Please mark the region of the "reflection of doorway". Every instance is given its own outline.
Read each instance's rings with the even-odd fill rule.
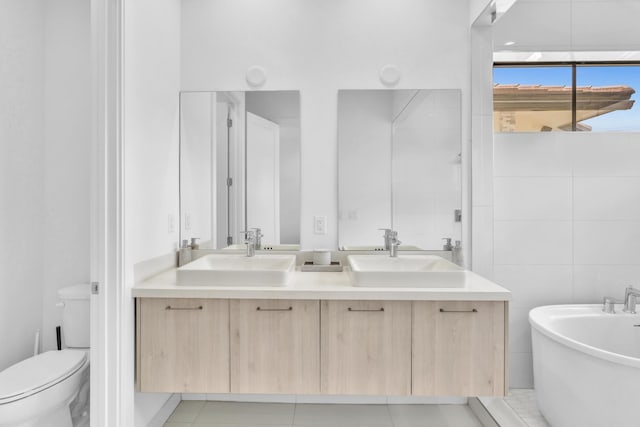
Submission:
[[[264,241],[270,244],[280,244],[280,148],[280,129],[279,125],[247,111],[246,120],[246,225],[252,228],[259,227],[262,231]]]
[[[214,133],[215,137],[215,154],[213,160],[214,187],[213,208],[213,217],[216,243],[215,248],[224,248],[231,244],[242,243],[243,239],[241,232],[245,227],[239,216],[244,210],[244,151],[244,113],[244,94],[236,92],[218,92],[216,97]]]

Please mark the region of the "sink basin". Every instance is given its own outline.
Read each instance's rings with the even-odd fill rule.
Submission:
[[[465,270],[457,265],[438,256],[430,255],[399,255],[395,258],[381,255],[348,255],[347,259],[351,267],[351,278],[354,286],[376,287],[418,287],[441,288],[464,287],[465,283]]]
[[[177,285],[219,286],[285,286],[295,268],[296,255],[257,255],[250,257],[238,254],[211,254],[200,258],[177,269]]]

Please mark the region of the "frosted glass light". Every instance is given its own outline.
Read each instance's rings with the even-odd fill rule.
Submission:
[[[266,71],[263,67],[257,66],[252,66],[247,70],[246,75],[246,81],[250,86],[255,88],[264,85],[267,79],[267,75]]]
[[[397,84],[400,80],[401,76],[401,72],[398,66],[391,64],[387,64],[381,68],[379,75],[381,81],[384,85],[389,86],[393,86]]]

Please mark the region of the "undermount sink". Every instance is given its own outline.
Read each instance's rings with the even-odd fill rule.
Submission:
[[[177,269],[177,285],[217,286],[285,286],[294,270],[296,259],[295,255],[257,255],[250,257],[238,254],[211,254],[202,257]]]
[[[448,261],[441,257],[432,255],[400,255],[393,257],[378,255],[348,255],[347,259],[351,267],[351,278],[354,286],[373,287],[415,287],[442,288],[465,287],[465,270],[453,263]]]

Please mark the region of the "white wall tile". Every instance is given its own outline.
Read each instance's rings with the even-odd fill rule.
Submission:
[[[572,265],[495,265],[494,270],[494,278],[495,282],[511,291],[512,295],[511,306],[517,308],[530,309],[537,306],[552,304],[567,304],[572,302]]]
[[[563,135],[562,139],[571,141],[573,156],[573,176],[640,176],[640,133],[622,133],[618,134],[604,133],[581,133],[571,135]]]
[[[514,353],[531,353],[532,349],[531,342],[531,328],[528,320],[528,316],[530,309],[510,307],[509,308],[509,352]]]
[[[495,220],[571,220],[571,207],[572,182],[570,177],[497,177],[494,181],[495,203]]]
[[[532,353],[509,353],[509,388],[533,388],[533,376]]]
[[[636,264],[640,262],[640,221],[575,221],[574,226],[574,264],[590,265],[607,264],[615,265],[620,264]]]
[[[640,289],[640,265],[577,265],[573,267],[574,273],[573,295],[574,303],[601,303],[604,296],[613,297],[622,300],[624,295],[624,289],[628,286],[633,286]]]
[[[559,139],[556,133],[498,133],[494,135],[494,176],[571,176],[571,147],[568,141]]]
[[[496,221],[494,227],[494,261],[495,265],[504,264],[533,264],[556,265],[568,264],[572,263],[571,232],[571,222],[567,221]]]
[[[573,197],[574,215],[574,220],[640,220],[640,177],[576,177],[573,181],[574,193]]]
[[[474,207],[472,218],[472,270],[482,276],[491,279],[493,276],[494,258],[494,252],[493,248],[494,242],[494,231],[493,208],[489,207]]]

